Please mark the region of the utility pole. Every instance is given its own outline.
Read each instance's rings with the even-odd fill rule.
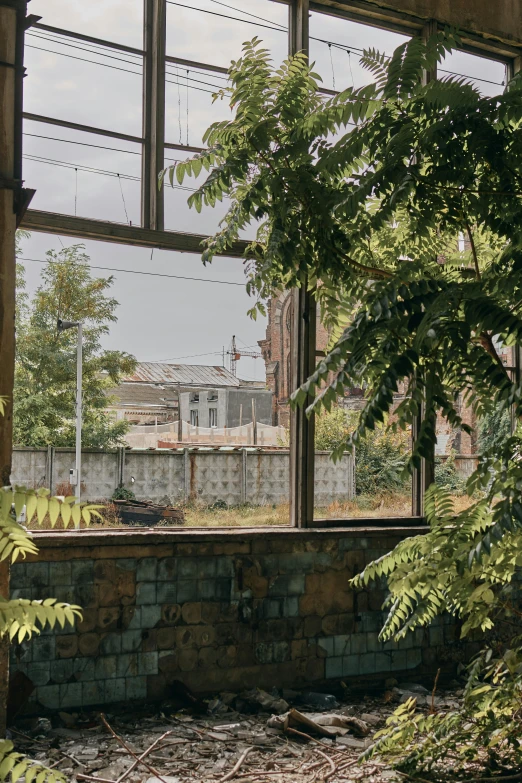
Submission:
[[[76,495],[77,503],[81,502],[81,461],[82,455],[81,451],[82,443],[82,401],[83,369],[83,324],[79,321],[66,321],[58,319],[57,325],[58,331],[64,331],[73,328],[77,328],[77,368],[76,391],[76,427],[75,460],[75,469],[70,471],[70,483],[76,487]]]

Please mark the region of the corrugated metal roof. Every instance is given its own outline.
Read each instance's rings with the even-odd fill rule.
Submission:
[[[139,383],[135,382],[131,383],[122,382],[119,386],[108,391],[108,395],[116,397],[121,405],[137,407],[149,407],[151,406],[164,408],[171,407],[174,402],[177,404],[177,390],[165,389],[162,385]]]
[[[184,386],[237,387],[241,384],[232,373],[220,366],[191,365],[175,364],[167,364],[156,362],[142,362],[137,365],[134,373],[122,380],[129,382],[179,384]]]

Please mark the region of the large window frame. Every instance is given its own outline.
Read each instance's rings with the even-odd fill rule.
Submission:
[[[54,34],[141,56],[143,60],[142,115],[142,135],[138,137],[94,126],[89,126],[53,117],[23,113],[24,119],[139,144],[142,150],[141,199],[141,227],[30,209],[26,211],[20,226],[27,230],[146,247],[200,254],[205,235],[165,230],[163,191],[157,187],[159,173],[164,167],[164,149],[198,153],[201,148],[172,142],[165,138],[165,72],[167,63],[227,74],[227,69],[211,64],[166,55],[166,0],[144,0],[143,48],[139,49],[103,39],[48,25],[34,17],[29,17],[31,26]],[[309,51],[309,24],[310,10],[404,34],[427,36],[448,20],[439,22],[363,0],[273,0],[288,5],[288,51]],[[300,409],[291,414],[290,461],[290,525],[297,527],[345,526],[348,520],[314,520],[314,422]],[[316,304],[312,293],[304,286],[293,292],[293,319],[291,341],[291,375],[293,388],[303,384],[316,365]],[[519,37],[521,43],[519,47],[509,41],[509,30],[503,38],[492,36],[488,29],[481,34],[463,30],[463,51],[504,62],[509,76],[519,71],[522,63],[522,31]],[[414,474],[412,485],[412,516],[407,518],[362,520],[349,520],[350,525],[388,525],[401,526],[418,523],[423,514],[425,490],[433,479],[434,463],[430,461]],[[225,254],[230,257],[243,258],[248,242],[239,241]],[[16,144],[17,164],[21,172],[22,140],[22,123],[18,124]],[[437,73],[426,74],[426,80],[437,78]]]

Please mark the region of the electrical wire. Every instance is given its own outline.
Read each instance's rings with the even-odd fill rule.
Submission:
[[[84,58],[73,55],[67,52],[58,52],[41,47],[30,44],[26,44],[26,48],[29,48],[47,52],[57,55],[68,57],[72,59],[99,65],[108,68],[124,72],[131,73],[135,75],[142,75],[141,73],[122,68],[118,66],[110,65],[106,63],[101,63]]]
[[[198,11],[215,16],[256,26],[274,30],[279,32],[283,32],[288,28],[283,28],[261,24],[258,22],[253,22],[217,12],[197,8],[170,0],[166,0],[167,4],[173,5],[191,10]]]
[[[67,52],[59,52],[28,44],[26,44],[26,48],[30,48],[50,53],[56,55],[68,57],[77,60],[124,72],[142,76],[140,72],[133,71],[116,66],[91,60],[73,55]],[[196,87],[191,84],[187,86],[191,89],[207,93],[213,95],[214,91],[204,89],[200,87]],[[206,84],[215,88],[218,86],[210,83]],[[169,83],[176,84],[166,78],[165,82]],[[200,80],[195,80],[191,79],[191,81],[198,81]],[[206,82],[198,82],[204,84]]]
[[[26,136],[39,138],[49,140],[65,143],[72,144],[99,149],[141,156],[142,155],[141,151],[126,150],[88,143],[63,139],[25,132],[22,134]],[[181,159],[175,159],[166,157],[163,159],[177,163],[182,162]]]
[[[181,96],[180,92],[179,73],[179,69],[176,69],[177,81],[178,106],[178,113],[179,135],[179,144],[182,145],[182,137],[181,114]]]
[[[196,358],[204,356],[211,356],[218,355],[222,356],[222,350],[219,351],[202,353],[201,354],[187,355],[179,357],[175,357],[167,359],[155,360],[161,363],[164,363],[174,361],[178,361],[184,359],[192,358]]]
[[[77,44],[68,43],[57,39],[33,33],[28,33],[29,36],[52,43],[71,48],[81,51],[119,61],[127,64],[136,65],[142,68],[142,62],[133,61],[103,52],[98,52],[93,49],[84,47]],[[140,61],[144,58],[140,57]]]
[[[137,176],[126,174],[122,174],[108,170],[100,169],[96,168],[55,159],[51,159],[43,156],[24,154],[23,157],[34,162],[46,163],[52,165],[81,170],[90,173],[114,177],[118,177],[125,180],[140,182],[141,178]],[[192,192],[196,192],[197,188],[190,188],[185,186],[172,184],[172,186],[169,181],[165,186]]]
[[[108,267],[89,264],[90,269],[95,269],[115,272],[120,273],[133,274],[166,278],[181,280],[193,281],[209,283],[244,287],[245,284],[236,282],[192,277],[168,274],[164,273],[147,272],[143,271]],[[45,264],[56,264],[61,263],[46,260],[21,257],[17,257],[17,260],[35,262]]]
[[[43,36],[39,30],[38,33],[33,32],[27,33],[34,37],[89,53],[118,60],[122,62],[141,67],[141,62],[133,61],[107,54],[104,52],[97,52],[92,48],[88,48],[74,44],[66,43],[58,39],[58,37],[48,33]],[[201,9],[184,4],[175,2],[172,0],[166,0],[170,4],[175,5],[199,12],[216,15],[233,21],[237,21],[264,27],[266,25],[258,25],[258,23],[234,17],[224,14],[218,14],[205,9]],[[309,36],[310,40],[314,40],[326,45],[331,49],[332,46],[343,50],[349,54],[351,52],[363,52],[364,50],[360,47],[342,44],[313,36]],[[504,81],[500,82],[480,77],[463,74],[446,69],[438,68],[440,72],[459,77],[490,84],[497,86],[505,86]],[[230,5],[223,3],[218,0],[210,0],[213,2],[257,19],[279,25],[279,27],[271,27],[269,28],[283,32],[287,31],[287,28],[281,24],[242,10]],[[33,48],[55,54],[59,54],[106,67],[111,67],[115,69],[131,73],[138,73],[103,63],[87,60],[66,53],[49,50],[27,44],[28,48]],[[190,77],[190,80],[204,85],[221,89],[221,86],[209,82],[203,81]],[[225,75],[212,74],[212,78],[227,79]],[[89,44],[89,46],[99,49],[110,48],[94,44]],[[127,53],[131,56],[137,57],[142,61],[142,55]],[[171,72],[167,71],[168,75],[175,75]],[[191,85],[189,86],[193,89],[198,89]],[[198,70],[204,70],[204,67]]]
[[[333,60],[331,44],[328,45],[329,51],[330,59],[332,74],[332,79],[333,87],[334,91],[336,89],[335,82],[335,74]]]
[[[100,49],[98,50],[115,52],[119,55],[125,55],[143,60],[145,52],[134,52],[122,51],[117,45],[113,45],[111,42],[103,43],[96,43],[92,41],[86,41],[82,39],[78,39],[72,31],[54,32],[42,29],[37,26],[33,26],[26,35],[33,36],[37,36],[55,42],[59,42],[64,38],[77,42],[73,45],[80,47],[86,47],[85,51]]]
[[[110,55],[105,52],[98,52],[93,49],[73,44],[66,43],[56,38],[39,35],[30,32],[29,35],[51,43],[72,48],[102,57],[118,60],[125,63],[142,67],[142,62],[143,57],[140,55],[133,55],[140,58],[140,62],[128,60],[123,58]],[[202,81],[190,76],[190,80],[199,83],[220,89],[225,85],[216,84],[206,81]],[[227,76],[211,73],[211,78],[221,79],[227,81]],[[167,75],[176,75],[171,72],[166,70]],[[205,68],[194,68],[197,70],[205,71]],[[61,52],[52,52],[58,54],[68,54]],[[95,63],[101,65],[106,65],[103,63]],[[166,66],[168,69],[168,62]]]
[[[122,184],[120,175],[118,174],[117,176],[123,203],[126,218],[126,222],[130,225],[126,204],[124,196]]]
[[[105,51],[98,52],[93,48],[89,48],[76,44],[66,43],[56,37],[45,36],[32,33],[27,34],[45,41],[59,45],[66,46],[98,56],[118,60],[125,63],[142,67],[143,55],[129,55],[138,57],[140,61],[133,61],[107,54]],[[212,86],[221,89],[223,85],[215,84],[211,82],[203,81],[191,77],[190,80],[209,86]],[[212,79],[219,79],[227,81],[228,77],[224,75],[216,74],[210,72]],[[205,68],[201,67],[193,66],[193,70],[207,72]],[[166,73],[169,75],[176,75],[167,70]],[[52,52],[58,54],[66,54],[68,53]],[[169,68],[169,63],[166,63],[166,68]],[[92,44],[98,48],[104,48]],[[95,63],[97,64],[104,65],[104,63]]]
[[[235,7],[220,1],[221,0],[211,0],[209,1],[219,5],[241,13],[243,14],[268,23],[278,25],[284,30],[288,30],[286,26],[273,20],[268,19],[237,8]]]
[[[463,78],[468,79],[475,81],[479,81],[499,86],[505,86],[505,82],[498,82],[486,79],[480,77],[462,74],[451,71],[446,69],[438,68],[437,70],[440,72]]]

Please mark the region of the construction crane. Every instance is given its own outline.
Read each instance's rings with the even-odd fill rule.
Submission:
[[[229,356],[230,368],[231,373],[235,376],[237,375],[237,362],[241,357],[262,358],[262,354],[258,352],[248,351],[237,348],[235,335],[233,335],[229,351],[227,351],[227,355]]]

